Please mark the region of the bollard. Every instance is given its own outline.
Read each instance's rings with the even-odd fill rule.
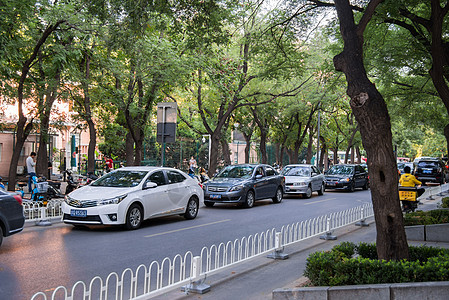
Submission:
[[[41,213],[41,219],[37,221],[36,221],[35,225],[38,226],[49,226],[53,224],[46,218],[46,209],[45,207],[41,207],[40,209]]]
[[[355,223],[356,226],[366,227],[370,225],[367,223],[366,222],[366,218],[364,216],[364,207],[362,207],[361,210],[361,220]]]
[[[201,257],[199,256],[195,256],[192,261],[193,267],[191,279],[191,281],[188,285],[181,287],[181,291],[185,292],[186,294],[189,292],[201,294],[203,294],[210,291],[210,286],[204,283],[204,280],[201,279],[201,272],[202,264]]]
[[[285,253],[283,253],[284,247],[282,246],[281,239],[281,234],[280,232],[276,232],[275,237],[275,248],[274,252],[273,252],[268,255],[267,254],[267,258],[275,259],[279,259],[284,260],[289,258],[289,255]]]
[[[328,217],[327,220],[327,226],[326,232],[325,234],[320,236],[320,239],[327,240],[335,240],[338,238],[334,235],[333,235],[331,230],[330,229],[330,217]]]

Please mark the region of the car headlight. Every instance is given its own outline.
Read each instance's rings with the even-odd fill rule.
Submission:
[[[238,185],[231,187],[229,191],[231,192],[238,191],[242,190],[244,187],[243,185]]]
[[[118,204],[127,197],[126,193],[125,195],[123,195],[108,199],[105,199],[97,200],[97,205],[103,205],[114,204]]]
[[[350,180],[350,178],[344,178],[339,180],[341,181],[339,182],[349,182]]]
[[[68,204],[69,204],[69,202],[73,199],[67,195],[65,195],[64,200],[65,203]]]
[[[292,184],[295,186],[305,186],[308,184],[305,182],[296,182]]]

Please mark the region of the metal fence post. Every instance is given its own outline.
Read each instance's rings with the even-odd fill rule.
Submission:
[[[192,261],[192,267],[191,282],[187,285],[182,287],[181,290],[182,291],[186,293],[190,292],[194,293],[203,294],[209,291],[210,291],[210,286],[204,283],[205,279],[201,279],[202,260],[200,256],[195,256]]]
[[[368,225],[370,224],[366,223],[366,219],[364,215],[364,207],[361,207],[361,220],[355,223],[356,226],[360,226],[363,227],[370,226]]]
[[[276,232],[275,237],[275,250],[266,257],[268,258],[275,259],[279,259],[284,260],[289,258],[289,255],[285,253],[283,253],[284,248],[282,245],[281,232]]]
[[[320,236],[320,239],[329,240],[336,240],[337,238],[336,236],[332,234],[332,232],[330,228],[330,223],[331,219],[329,216],[327,219],[326,232],[325,234]]]
[[[46,207],[42,207],[40,208],[41,214],[41,219],[35,222],[36,226],[49,226],[53,224],[47,219],[46,214]]]

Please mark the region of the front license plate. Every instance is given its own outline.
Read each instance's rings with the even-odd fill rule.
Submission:
[[[73,217],[87,217],[87,211],[85,210],[77,210],[73,209],[70,211],[70,215]]]
[[[432,172],[432,170],[423,170],[423,173],[426,174],[431,174]]]
[[[221,199],[221,195],[217,194],[211,194],[210,197],[212,199]]]

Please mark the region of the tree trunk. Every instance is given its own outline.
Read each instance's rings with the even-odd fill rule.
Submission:
[[[231,153],[228,142],[225,138],[222,138],[220,141],[222,148],[224,160],[225,165],[230,165],[231,163],[231,157],[230,159]]]
[[[95,162],[96,156],[95,158],[96,138],[96,130],[95,125],[92,119],[91,119],[87,121],[89,130],[89,138],[88,153],[88,157],[87,172],[94,172],[95,170]]]
[[[211,177],[216,173],[218,166],[218,151],[220,140],[220,136],[215,133],[214,133],[212,134],[211,135],[211,151],[210,166],[208,172],[208,176]]]
[[[348,85],[347,92],[351,99],[350,104],[360,128],[363,145],[367,152],[371,191],[377,232],[377,251],[379,259],[394,260],[407,259],[409,255],[398,192],[398,177],[396,164],[393,151],[390,119],[385,101],[374,85],[368,80],[363,60],[363,31],[381,0],[371,0],[358,25],[355,24],[351,6],[348,0],[334,0],[340,22],[340,29],[344,44],[344,51],[334,58],[334,65],[337,71],[341,71],[345,74]]]
[[[265,132],[263,133],[265,134],[261,134],[260,145],[259,150],[260,148],[261,158],[261,163],[266,164],[267,164],[268,160],[267,150],[266,146],[266,142],[267,136]]]
[[[245,147],[245,163],[249,163],[250,157],[251,144],[252,130],[251,132],[247,134],[244,132],[242,132],[243,135],[245,139],[246,144]]]
[[[129,130],[126,136],[125,147],[126,154],[125,152],[126,158],[126,166],[133,166],[134,162],[134,141],[130,133]],[[161,164],[162,166],[162,161]]]
[[[447,151],[446,156],[447,157],[449,158],[449,124],[445,126],[444,130],[444,134],[446,139],[447,149],[448,153]]]

